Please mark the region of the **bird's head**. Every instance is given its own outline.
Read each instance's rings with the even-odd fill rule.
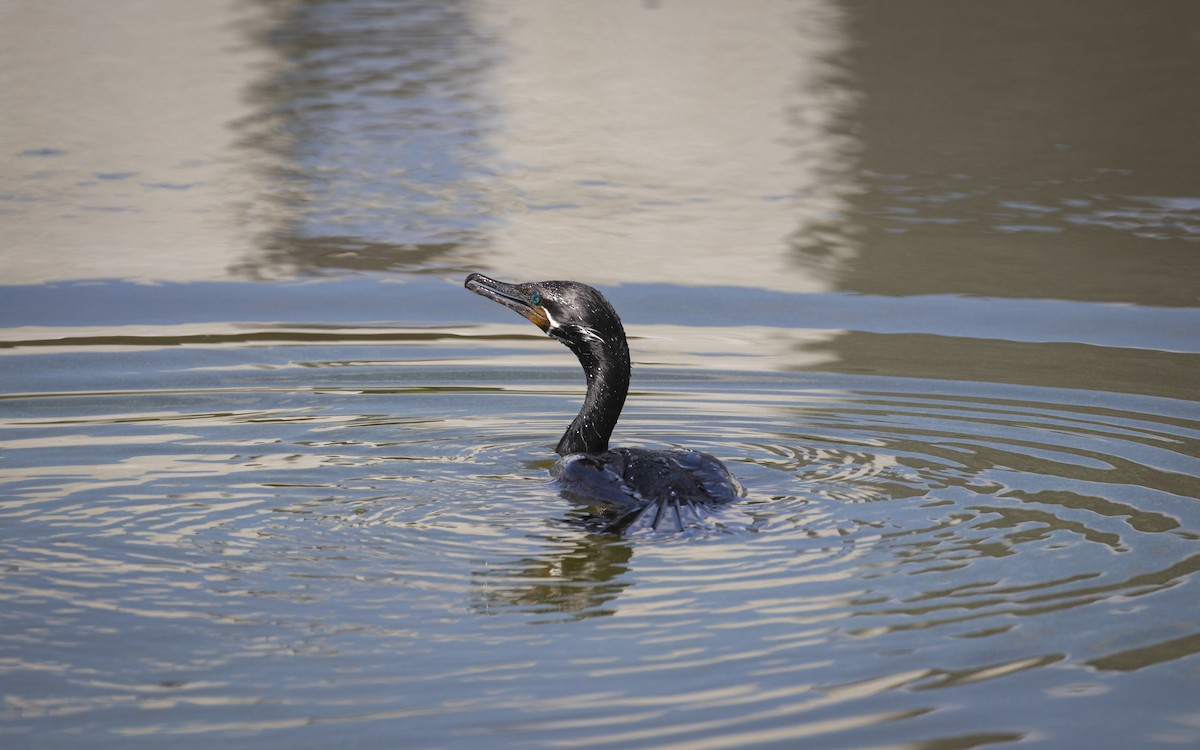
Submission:
[[[478,273],[472,273],[466,279],[465,288],[512,309],[532,322],[550,336],[564,343],[578,354],[601,347],[625,348],[625,335],[618,316],[606,298],[597,290],[587,285],[572,281],[549,281],[518,283],[514,284],[495,280]]]

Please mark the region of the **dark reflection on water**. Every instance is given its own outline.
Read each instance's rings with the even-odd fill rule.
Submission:
[[[992,4],[920,0],[916,3],[852,2],[861,47],[849,60],[863,94],[860,124],[868,188],[854,198],[857,220],[864,232],[862,260],[847,269],[845,287],[867,293],[897,294],[948,293],[1129,302],[1154,305],[1195,305],[1200,274],[1200,204],[1193,175],[1200,169],[1200,143],[1192,136],[1200,117],[1200,46],[1195,43],[1200,7],[1186,0],[1164,1],[1148,13],[1133,13],[1119,0]]]
[[[490,111],[480,84],[493,55],[492,44],[468,18],[468,3],[403,1],[381,3],[295,2],[276,4],[268,19],[249,28],[256,42],[275,52],[281,62],[250,91],[259,113],[239,123],[244,149],[272,155],[264,165],[267,193],[259,198],[272,204],[275,224],[263,233],[259,251],[232,270],[237,276],[274,277],[336,271],[404,269],[413,272],[458,268],[457,249],[483,243],[482,229],[491,222],[481,179],[489,158],[480,136]]]
[[[620,595],[627,585],[620,582],[634,551],[630,545],[607,534],[588,534],[574,543],[571,547],[548,557],[523,559],[510,564],[491,565],[486,570],[476,571],[474,582],[480,589],[475,605],[478,612],[486,614],[514,608],[533,614],[567,615],[577,617],[614,614],[614,609],[604,606]]]

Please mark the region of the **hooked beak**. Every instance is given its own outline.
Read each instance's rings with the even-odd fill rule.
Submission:
[[[499,303],[515,311],[532,322],[545,332],[549,331],[550,321],[543,307],[532,305],[525,294],[520,291],[517,285],[495,280],[478,273],[472,273],[466,279],[464,285],[466,289]]]

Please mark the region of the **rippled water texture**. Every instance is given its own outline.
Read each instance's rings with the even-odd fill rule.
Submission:
[[[791,0],[744,2],[184,2],[43,0],[0,7],[0,504],[0,747],[407,747],[795,748],[1155,747],[1200,745],[1200,139],[1200,6],[1187,0],[976,3]],[[521,319],[460,286],[470,270],[506,279],[575,278],[600,286],[623,317],[634,359],[633,388],[614,443],[696,448],[723,458],[748,496],[685,534],[597,534],[547,479],[556,441],[582,400],[583,377],[569,352]]]

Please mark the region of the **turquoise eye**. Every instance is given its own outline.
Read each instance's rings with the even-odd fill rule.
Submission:
[[[541,295],[535,291],[530,296],[530,300],[531,304],[535,305],[539,305],[542,300]]]

